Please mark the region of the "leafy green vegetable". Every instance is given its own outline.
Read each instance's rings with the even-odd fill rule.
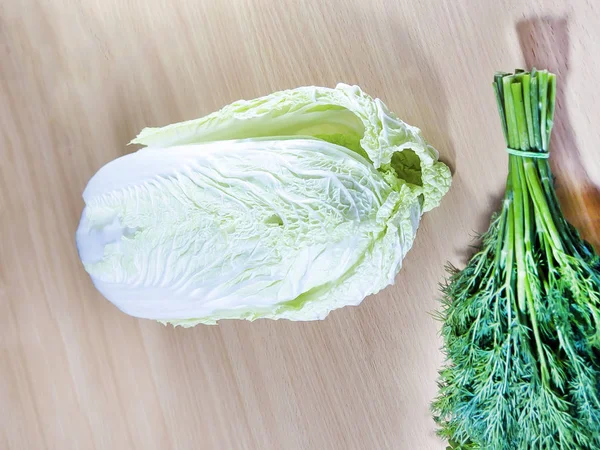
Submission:
[[[462,271],[450,267],[451,276],[444,289],[442,327],[447,362],[440,372],[439,395],[433,404],[434,416],[441,427],[440,434],[450,440],[450,449],[567,449],[588,450],[600,448],[600,258],[563,217],[557,199],[547,158],[555,104],[556,83],[555,74],[535,70],[531,73],[519,71],[513,74],[497,74],[494,83],[504,133],[509,152],[509,172],[502,210],[492,221],[490,228],[483,236],[480,248]]]
[[[424,141],[419,130],[397,119],[380,100],[371,98],[358,88],[340,84],[335,89],[308,87],[280,92],[250,101],[239,101],[201,119],[144,130],[131,142],[148,147],[107,164],[91,179],[84,193],[85,207],[76,237],[80,256],[96,287],[112,302],[128,314],[186,326],[226,319],[284,318],[294,320],[323,319],[332,309],[355,304],[392,283],[413,241],[421,215],[437,205],[450,186],[450,170],[438,160],[438,153]]]

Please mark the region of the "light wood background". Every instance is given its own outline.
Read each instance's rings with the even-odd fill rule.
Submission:
[[[552,161],[565,210],[572,221],[597,245],[600,241],[600,157],[600,8],[591,1],[455,0],[441,1],[377,0],[303,1],[113,0],[0,0],[0,449],[309,449],[314,450],[443,449],[427,407],[436,392],[436,371],[442,361],[437,323],[432,319],[445,262],[464,263],[473,234],[484,230],[503,190],[507,162],[491,86],[493,71],[535,64],[558,71],[560,95]],[[337,311],[320,323],[261,322],[224,322],[218,326],[175,329],[124,315],[97,293],[78,260],[73,238],[83,205],[81,193],[90,176],[105,163],[134,149],[125,145],[144,126],[156,126],[201,116],[231,102],[301,85],[333,86],[339,81],[360,85],[365,91],[384,100],[403,120],[420,127],[454,172],[454,185],[441,206],[424,217],[417,239],[394,286],[354,307]]]

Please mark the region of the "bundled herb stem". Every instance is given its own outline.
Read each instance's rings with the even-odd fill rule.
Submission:
[[[448,439],[452,449],[564,449],[583,450],[600,448],[600,260],[593,249],[563,217],[557,198],[548,161],[550,136],[553,124],[556,90],[555,74],[535,70],[531,72],[498,73],[493,82],[509,157],[509,172],[502,209],[494,218],[489,229],[482,237],[481,247],[462,271],[450,267],[451,275],[443,290],[442,332],[447,360],[440,372],[439,394],[432,406],[442,436]]]

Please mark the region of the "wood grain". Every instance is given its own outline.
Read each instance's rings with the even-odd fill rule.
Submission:
[[[370,0],[321,1],[93,0],[0,0],[0,449],[385,449],[428,450],[445,448],[436,435],[427,405],[435,394],[436,371],[442,361],[437,323],[432,318],[445,262],[464,263],[473,233],[483,231],[503,189],[507,161],[491,88],[493,71],[525,65],[548,65],[559,72],[559,108],[552,160],[565,210],[589,240],[600,244],[600,158],[600,87],[600,8],[591,1],[563,1],[461,0],[431,2]],[[394,286],[356,306],[337,311],[320,323],[292,323],[285,321],[225,322],[216,327],[177,329],[123,315],[96,292],[79,262],[73,240],[82,206],[81,193],[90,176],[107,161],[133,150],[125,145],[144,126],[156,126],[198,117],[240,98],[249,98],[300,85],[334,86],[339,81],[358,84],[367,92],[382,99],[407,122],[419,126],[454,170],[454,185],[440,207],[425,216],[416,241]]]

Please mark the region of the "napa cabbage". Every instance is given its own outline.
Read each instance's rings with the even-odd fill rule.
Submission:
[[[355,86],[340,84],[336,88],[304,87],[278,92],[258,99],[237,101],[208,116],[159,128],[146,128],[131,142],[145,147],[108,163],[94,175],[83,192],[85,206],[75,238],[80,257],[96,288],[123,312],[138,317],[185,326],[216,323],[219,319],[272,319],[309,320],[322,319],[333,309],[356,304],[392,283],[413,243],[422,214],[438,205],[452,182],[448,166],[438,161],[438,152],[423,139],[420,130],[401,121],[378,99],[371,98]]]

